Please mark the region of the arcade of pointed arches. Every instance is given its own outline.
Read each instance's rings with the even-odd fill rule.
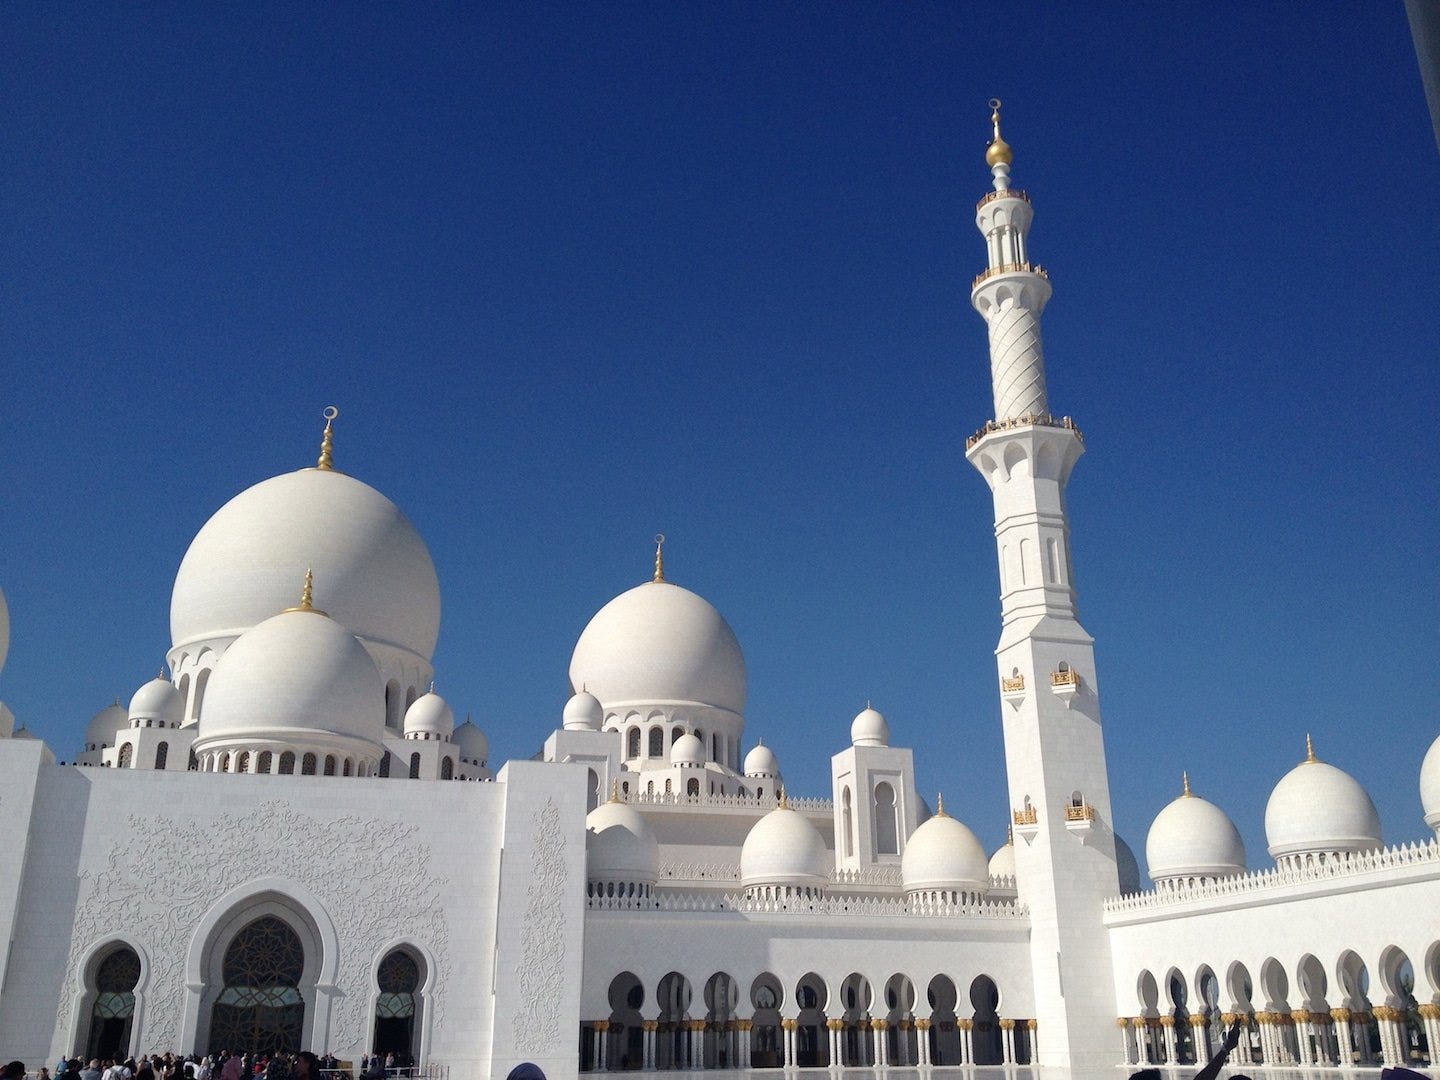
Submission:
[[[689,978],[673,970],[650,988],[633,972],[623,971],[611,980],[608,990],[608,1015],[582,1022],[579,1033],[579,1062],[581,1071],[609,1071],[758,1068],[859,1067],[1028,1064],[1034,1059],[1037,1031],[1034,1019],[1001,1016],[1002,998],[996,980],[982,973],[965,985],[945,974],[936,974],[917,992],[917,981],[899,972],[879,984],[854,971],[833,987],[814,971],[787,981],[768,971],[747,979],[719,971],[707,978],[698,996]]]
[[[1227,1027],[1238,1021],[1242,1026],[1242,1038],[1231,1064],[1300,1067],[1434,1067],[1440,1050],[1440,1000],[1417,1002],[1415,970],[1407,953],[1391,944],[1369,965],[1356,951],[1346,948],[1329,968],[1311,952],[1302,956],[1291,971],[1272,955],[1259,964],[1257,982],[1246,964],[1237,960],[1218,971],[1206,963],[1189,977],[1173,966],[1159,977],[1147,968],[1138,974],[1135,984],[1138,1015],[1115,1020],[1126,1064],[1173,1065],[1203,1063],[1218,1049]],[[1440,942],[1430,943],[1423,959],[1429,983],[1440,999]],[[1378,985],[1371,986],[1371,970],[1378,974]]]

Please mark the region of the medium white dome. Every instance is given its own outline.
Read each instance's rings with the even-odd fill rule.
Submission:
[[[197,752],[219,749],[222,742],[240,740],[294,743],[329,736],[362,741],[378,762],[385,723],[384,687],[378,669],[360,641],[337,622],[318,611],[292,610],[271,617],[237,638],[220,660],[212,675],[195,746]]]
[[[86,750],[93,748],[97,750],[103,747],[114,747],[118,732],[129,727],[129,713],[118,701],[96,713],[88,723],[85,738]]]
[[[355,635],[371,643],[395,646],[429,662],[437,640],[440,610],[438,583],[430,554],[414,527],[389,499],[360,481],[334,470],[306,469],[267,479],[234,497],[210,518],[191,543],[177,574],[171,600],[171,631],[174,650],[191,643],[234,638],[294,603],[297,584],[307,568],[313,569],[322,608]]]
[[[603,721],[603,708],[601,702],[594,695],[583,690],[571,696],[565,705],[562,716],[563,727],[567,730],[599,730]]]
[[[483,731],[468,718],[454,730],[451,741],[457,748],[462,760],[484,766],[488,760],[488,740]]]
[[[443,698],[432,690],[415,700],[407,710],[403,722],[403,730],[406,736],[428,734],[448,740],[455,729],[453,710]]]
[[[851,739],[854,746],[887,746],[889,741],[889,730],[887,721],[881,713],[868,705],[855,717],[851,726]]]
[[[640,814],[630,806],[617,800],[611,800],[599,806],[586,817],[586,847],[587,875],[590,879],[654,884],[658,878],[659,846],[652,832]]]
[[[1190,793],[1187,780],[1184,793],[1161,810],[1154,820],[1147,836],[1146,853],[1149,875],[1154,882],[1167,878],[1190,877],[1216,878],[1244,873],[1246,860],[1243,842],[1231,819],[1217,805]]]
[[[158,677],[141,686],[131,698],[128,711],[128,719],[131,724],[148,720],[157,725],[167,727],[178,727],[184,719],[184,697],[176,687],[163,677]]]
[[[1420,774],[1420,790],[1425,823],[1440,834],[1440,736],[1430,746],[1422,764]]]
[[[670,703],[709,706],[742,715],[746,698],[746,670],[741,650],[733,631],[712,605],[696,594],[670,583],[649,581],[609,601],[591,620],[575,645],[569,671],[572,687],[585,687],[611,710]]]
[[[694,767],[704,765],[705,753],[703,744],[699,738],[691,732],[686,732],[674,741],[671,747],[671,763],[678,766]]]
[[[970,829],[941,810],[915,829],[906,845],[901,864],[902,883],[906,892],[933,890],[954,891],[983,891],[988,885],[990,875],[983,847]]]
[[[988,864],[988,875],[993,878],[1014,878],[1016,874],[1015,857],[1015,849],[1012,841],[1008,841],[1005,845],[998,849],[991,857]]]
[[[740,859],[742,886],[747,889],[760,886],[824,887],[828,885],[833,861],[819,833],[802,815],[787,806],[779,806],[760,819],[750,830],[742,847]]]
[[[1372,800],[1358,782],[1343,770],[1314,758],[1313,753],[1283,777],[1272,791],[1265,810],[1265,828],[1269,852],[1274,858],[1312,853],[1360,852],[1380,847],[1382,843],[1379,818]]]
[[[743,770],[745,776],[759,778],[772,778],[780,775],[777,757],[770,748],[764,745],[762,741],[749,751],[744,759]]]

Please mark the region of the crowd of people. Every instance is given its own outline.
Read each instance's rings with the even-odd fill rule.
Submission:
[[[349,1066],[329,1054],[319,1055],[306,1051],[291,1053],[233,1053],[223,1050],[209,1055],[178,1055],[170,1052],[123,1059],[98,1059],[62,1058],[52,1067],[45,1065],[31,1071],[19,1060],[5,1065],[0,1080],[328,1080],[339,1080],[356,1075]],[[362,1080],[381,1080],[398,1072],[395,1054],[386,1057],[366,1055],[357,1074]]]

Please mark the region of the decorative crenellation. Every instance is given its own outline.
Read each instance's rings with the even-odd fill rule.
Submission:
[[[764,899],[735,892],[721,893],[710,891],[667,891],[646,899],[635,897],[586,897],[586,908],[593,911],[726,912],[875,917],[923,917],[1016,920],[1029,918],[1028,909],[1016,900],[988,900],[977,903],[954,903],[939,899],[857,896],[796,896],[774,899]]]
[[[993,190],[987,193],[978,200],[976,206],[977,211],[991,202],[1001,198],[1016,198],[1028,204],[1031,200],[1025,191],[1013,187],[1000,190]]]
[[[627,793],[621,792],[620,798],[622,802],[654,806],[692,806],[701,805],[772,809],[780,803],[778,791],[761,796],[702,792],[696,796],[676,793],[634,791]],[[825,798],[796,797],[787,795],[788,806],[794,810],[833,812],[833,801]]]
[[[1073,669],[1059,670],[1050,673],[1050,680],[1052,687],[1078,687],[1080,683],[1079,673]]]
[[[987,421],[980,429],[967,439],[966,444],[967,451],[989,434],[1031,426],[1040,426],[1058,428],[1070,431],[1083,443],[1083,434],[1070,416],[1065,416],[1057,418],[1048,413],[1028,413],[1021,416]]]
[[[1013,824],[1022,826],[1038,824],[1038,810],[1032,805],[1017,809],[1012,811]]]
[[[1001,686],[1002,692],[1010,693],[1024,691],[1026,684],[1024,674],[1018,674],[1013,677],[1001,677]]]
[[[1017,263],[1002,263],[984,270],[972,280],[972,289],[977,287],[987,279],[1001,274],[1022,272],[1031,273],[1043,278],[1048,278],[1048,273],[1042,266],[1032,264],[1028,261]]]
[[[1105,913],[1111,913],[1177,906],[1210,899],[1243,895],[1303,884],[1409,867],[1440,866],[1440,840],[1432,839],[1379,849],[1370,852],[1346,854],[1309,866],[1288,866],[1230,876],[1191,886],[1177,883],[1162,890],[1157,889],[1107,900],[1104,906]]]

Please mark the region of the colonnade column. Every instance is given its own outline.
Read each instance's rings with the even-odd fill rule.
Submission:
[[[1145,1045],[1145,1018],[1137,1016],[1129,1019],[1130,1032],[1128,1036],[1134,1047],[1134,1056],[1130,1062],[1142,1066],[1146,1064]]]
[[[844,1025],[842,1020],[834,1018],[826,1019],[827,1038],[829,1051],[829,1064],[831,1068],[841,1068],[841,1035]]]
[[[690,1069],[705,1069],[704,1046],[704,1038],[706,1022],[702,1020],[695,1020],[690,1022]]]
[[[795,1043],[795,1032],[797,1025],[797,1020],[786,1018],[781,1021],[783,1037],[783,1068],[792,1069],[796,1067]]]
[[[1333,1022],[1328,1011],[1317,1011],[1310,1014],[1309,1021],[1314,1040],[1314,1052],[1315,1063],[1319,1065],[1338,1065],[1338,1040],[1332,1038]]]
[[[883,1019],[873,1019],[870,1024],[872,1036],[872,1061],[876,1067],[883,1067],[889,1065],[887,1032],[888,1022]]]
[[[927,1019],[916,1019],[915,1024],[917,1039],[918,1065],[927,1067],[931,1065],[930,1035],[931,1021]]]
[[[1310,1066],[1315,1064],[1313,1057],[1309,1010],[1299,1009],[1291,1012],[1290,1019],[1294,1022],[1297,1044],[1298,1058],[1301,1065]]]
[[[999,1024],[1002,1034],[1002,1054],[1004,1064],[1011,1065],[1015,1064],[1016,1059],[1014,1034],[1015,1022],[1012,1018],[1001,1018]]]
[[[1351,1014],[1349,1010],[1344,1008],[1335,1008],[1330,1011],[1330,1016],[1333,1022],[1337,1038],[1339,1063],[1342,1067],[1353,1066],[1355,1061],[1353,1033],[1351,1023]]]
[[[961,1064],[974,1064],[972,1033],[974,1020],[967,1018],[956,1021],[960,1033],[961,1053]]]
[[[658,1020],[643,1020],[641,1026],[643,1034],[642,1041],[642,1069],[646,1071],[654,1071],[656,1067],[656,1032],[658,1028]]]
[[[1261,1064],[1271,1065],[1279,1063],[1274,1046],[1274,1031],[1270,1012],[1257,1012],[1254,1017],[1259,1030],[1261,1046]]]
[[[897,1034],[895,1042],[896,1050],[894,1063],[898,1065],[913,1065],[918,1064],[918,1060],[909,1060],[911,1056],[909,1049],[909,1033],[914,1030],[914,1022],[912,1018],[903,1018],[897,1022]],[[918,1047],[915,1055],[918,1059]]]
[[[1038,1018],[1031,1018],[1026,1021],[1026,1027],[1029,1034],[1029,1041],[1030,1061],[1032,1065],[1039,1061],[1038,1038]]]
[[[1196,1064],[1204,1064],[1213,1054],[1210,1044],[1210,1032],[1207,1017],[1199,1012],[1189,1015],[1189,1019]]]
[[[1402,1066],[1408,1064],[1405,1060],[1405,1044],[1400,1021],[1404,1014],[1398,1010],[1388,1006],[1375,1006],[1372,1011],[1380,1029],[1383,1064],[1389,1066]]]
[[[753,1027],[753,1019],[741,1019],[736,1021],[737,1027],[737,1049],[734,1067],[741,1069],[748,1069],[751,1065],[751,1034]]]
[[[1432,1003],[1418,1004],[1418,1010],[1427,1039],[1430,1055],[1430,1063],[1433,1069],[1440,1061],[1440,1004]]]
[[[1160,1023],[1163,1032],[1166,1064],[1177,1064],[1178,1058],[1178,1044],[1175,1029],[1175,1018],[1173,1014],[1168,1014],[1160,1018]]]
[[[594,1029],[596,1033],[596,1053],[594,1071],[607,1071],[608,1032],[609,1022],[601,1020],[594,1023]]]

